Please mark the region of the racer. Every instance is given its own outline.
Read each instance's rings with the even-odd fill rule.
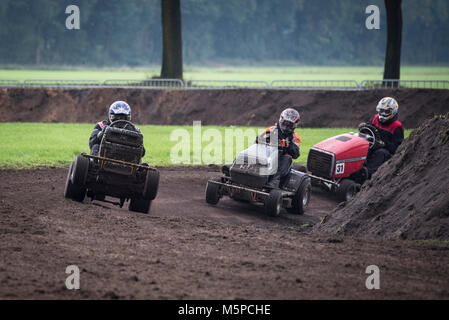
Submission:
[[[131,121],[131,109],[129,105],[124,101],[115,101],[110,105],[109,110],[109,114],[108,119],[98,122],[95,126],[91,135],[89,139],[89,147],[91,151],[91,155],[98,155],[101,141],[105,128],[115,121],[120,120],[124,120]],[[143,148],[142,158],[145,154],[145,148]],[[140,133],[140,129],[136,127],[136,130]]]
[[[256,138],[256,143],[263,142],[270,143],[270,137],[277,135],[278,141],[278,147],[279,151],[278,156],[278,168],[276,173],[270,177],[267,183],[267,187],[272,188],[279,188],[281,180],[285,184],[285,178],[289,175],[292,165],[292,159],[297,159],[300,155],[300,147],[301,141],[299,135],[294,130],[298,127],[300,118],[299,112],[292,108],[286,108],[281,114],[279,120],[275,125],[268,128]]]
[[[379,129],[380,141],[376,144],[379,146],[369,151],[367,158],[367,165],[369,176],[370,178],[383,163],[390,159],[404,139],[404,126],[398,119],[398,111],[399,107],[397,102],[394,98],[388,97],[384,97],[379,102],[376,108],[377,113],[370,121],[370,123]],[[366,123],[362,123],[358,125],[360,128],[366,125]]]

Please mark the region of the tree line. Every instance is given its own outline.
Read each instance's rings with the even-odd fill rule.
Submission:
[[[387,30],[386,2],[396,2],[392,0],[349,0],[341,1],[323,0],[92,0],[1,0],[0,5],[0,64],[98,66],[138,66],[152,64],[162,64],[163,50],[169,51],[170,42],[164,44],[162,28],[164,5],[179,7],[180,31],[174,34],[182,38],[181,59],[188,64],[203,64],[207,62],[222,62],[232,64],[263,63],[267,64],[280,62],[310,65],[383,65],[386,56]],[[402,51],[400,55],[403,64],[438,65],[449,63],[449,43],[447,35],[449,28],[449,2],[445,0],[403,0],[401,29]],[[365,8],[372,3],[380,8],[380,30],[368,30],[365,26]],[[65,8],[73,4],[80,8],[80,30],[68,30],[65,26]],[[170,23],[170,13],[165,20]]]

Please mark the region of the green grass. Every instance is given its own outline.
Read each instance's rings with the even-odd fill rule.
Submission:
[[[81,152],[89,153],[88,139],[95,124],[32,123],[0,123],[0,168],[12,168],[19,169],[45,166],[66,167]],[[202,146],[204,154],[208,146],[217,150],[224,150],[225,142],[232,140],[224,138],[226,130],[237,135],[239,129],[248,130],[247,138],[239,148],[233,139],[234,147],[226,159],[225,151],[215,162],[203,158],[201,163],[193,163],[193,126],[167,126],[145,125],[140,127],[144,137],[144,144],[147,151],[143,161],[155,165],[174,165],[169,153],[175,145],[190,145],[189,159],[192,164],[228,163],[232,161],[236,153],[247,147],[251,143],[253,143],[256,134],[264,128],[246,127],[231,127],[205,126],[201,128],[203,137]],[[302,141],[301,156],[297,161],[305,165],[310,147],[318,142],[335,135],[357,130],[353,128],[330,128],[320,129],[301,128],[297,129]],[[181,130],[190,135],[190,143],[183,144],[182,139],[169,136]],[[205,139],[204,134],[213,133],[213,129],[223,137],[221,142]],[[409,129],[406,134],[410,133]]]
[[[352,80],[360,81],[374,79],[382,79],[383,73],[383,67],[363,66],[328,67],[322,66],[317,67],[309,66],[255,66],[251,67],[233,66],[212,67],[190,66],[184,66],[184,80],[263,80],[269,82],[273,80]],[[159,75],[161,66],[147,66],[149,67],[131,68],[101,69],[93,69],[69,68],[51,70],[25,69],[0,69],[0,79],[12,79],[22,81],[26,79],[55,79],[96,80],[103,81],[109,79],[144,79]],[[419,66],[404,66],[401,70],[401,78],[405,80],[449,80],[449,67]]]

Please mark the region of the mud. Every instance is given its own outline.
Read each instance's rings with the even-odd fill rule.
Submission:
[[[191,125],[194,120],[201,120],[204,125],[240,125],[263,126],[275,122],[285,106],[295,106],[302,115],[301,126],[306,127],[356,127],[360,122],[368,120],[374,114],[377,103],[383,96],[393,96],[398,100],[400,107],[400,119],[408,129],[420,126],[423,120],[446,111],[449,104],[449,90],[416,89],[352,91],[253,90],[249,89],[233,90],[159,90],[137,89],[77,89],[67,90],[2,88],[0,92],[0,122],[74,122],[93,123],[105,118],[109,105],[116,100],[127,100],[133,109],[133,121],[139,124]]]
[[[161,168],[160,190],[149,214],[137,214],[122,208],[96,201],[79,203],[63,198],[63,190],[67,169],[13,170],[0,170],[0,299],[141,299],[420,299],[449,299],[448,267],[449,263],[448,247],[420,245],[410,241],[372,240],[309,233],[310,228],[338,204],[334,200],[315,188],[309,210],[304,216],[298,216],[283,212],[279,218],[267,218],[260,208],[224,199],[215,207],[204,202],[204,190],[207,179],[218,174],[215,167],[179,168]],[[367,290],[365,286],[367,265],[378,265],[381,272],[381,290]],[[80,290],[70,291],[65,286],[67,265],[77,265],[80,270]]]
[[[343,207],[328,215],[322,224],[316,227],[318,232],[325,232],[357,236],[410,239],[449,239],[449,114],[442,116],[438,116],[424,122],[418,129],[414,130],[399,148],[394,156],[380,167],[371,180],[362,187],[362,191],[352,200]]]

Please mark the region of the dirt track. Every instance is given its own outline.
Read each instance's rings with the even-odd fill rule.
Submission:
[[[285,213],[278,219],[265,217],[260,209],[226,199],[213,208],[204,202],[204,189],[207,178],[217,174],[213,168],[162,168],[159,194],[148,215],[132,213],[127,210],[98,202],[77,203],[63,198],[63,187],[67,169],[11,170],[0,171],[0,298],[77,298],[216,299],[279,299],[388,298],[449,299],[448,260],[447,248],[424,248],[402,241],[376,241],[321,235],[308,235],[309,227],[337,204],[315,190],[310,208],[305,216],[297,216]],[[81,290],[71,292],[65,288],[65,268],[72,264],[79,266],[81,273]],[[367,290],[365,268],[372,264],[378,265],[381,272],[381,290]]]

